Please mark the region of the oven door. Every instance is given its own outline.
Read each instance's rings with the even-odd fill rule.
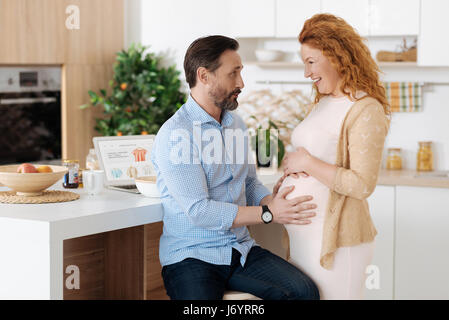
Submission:
[[[40,92],[0,93],[0,164],[30,162],[44,160],[61,159],[61,114],[60,91],[47,91]]]

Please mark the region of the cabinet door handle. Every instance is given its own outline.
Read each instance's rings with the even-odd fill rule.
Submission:
[[[23,98],[5,99],[1,99],[0,102],[1,105],[7,105],[24,104],[28,104],[47,103],[56,102],[56,98],[54,97],[41,97],[39,98]]]

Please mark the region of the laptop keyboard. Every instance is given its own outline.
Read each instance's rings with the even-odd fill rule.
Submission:
[[[118,186],[119,188],[128,189],[137,189],[136,185],[121,185],[123,186]]]

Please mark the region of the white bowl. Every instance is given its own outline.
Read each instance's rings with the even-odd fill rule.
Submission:
[[[141,176],[143,177],[139,177],[135,178],[135,182],[136,186],[140,193],[147,197],[154,198],[159,198],[160,194],[157,188],[156,181],[156,176]]]
[[[284,55],[284,52],[277,50],[271,50],[259,49],[255,51],[255,54],[258,61],[264,62],[268,62],[277,61],[281,60]]]

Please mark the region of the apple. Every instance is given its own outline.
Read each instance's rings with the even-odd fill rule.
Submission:
[[[38,173],[38,171],[35,167],[34,165],[28,163],[24,163],[20,165],[17,170],[18,173]]]
[[[37,170],[40,173],[50,173],[54,171],[51,169],[52,168],[46,165],[42,165],[38,167]]]

